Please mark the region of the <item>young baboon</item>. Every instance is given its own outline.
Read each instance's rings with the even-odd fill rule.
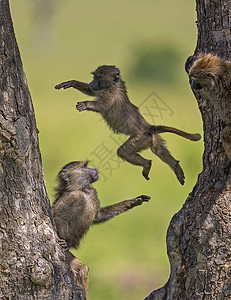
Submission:
[[[131,103],[127,95],[125,84],[120,75],[120,70],[114,66],[108,66],[104,65],[99,67],[92,73],[94,77],[93,81],[88,84],[74,80],[64,82],[55,86],[56,89],[67,88],[73,87],[85,94],[96,97],[94,101],[90,101],[78,102],[76,106],[77,110],[81,112],[87,110],[99,112],[112,130],[116,133],[121,133],[131,136],[117,151],[118,156],[134,165],[142,166],[143,170],[142,175],[148,180],[152,161],[144,158],[137,152],[148,148],[164,162],[172,168],[181,184],[184,185],[184,174],[177,160],[173,157],[164,145],[164,140],[158,135],[159,133],[170,132],[191,140],[196,141],[201,138],[200,134],[191,134],[171,127],[150,125],[144,118],[139,111],[138,107]]]
[[[189,69],[188,73],[190,80],[191,88],[194,90],[200,91],[211,104],[215,109],[219,118],[223,121],[223,128],[221,134],[222,139],[224,148],[228,157],[231,161],[231,126],[230,128],[231,119],[231,62],[223,59],[217,56],[210,54],[205,55],[197,58]]]
[[[92,183],[98,180],[98,169],[94,168],[90,168],[87,166],[88,162],[80,161],[74,161],[64,166],[58,174],[58,183],[56,199],[52,206],[53,215],[61,245],[69,248],[71,247],[78,248],[81,240],[88,230],[91,225],[102,223],[136,206],[140,205],[144,202],[149,202],[150,196],[142,195],[130,200],[126,200],[106,207],[100,207],[100,202],[95,188],[93,188]]]

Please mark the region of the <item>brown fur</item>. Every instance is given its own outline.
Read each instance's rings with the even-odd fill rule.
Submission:
[[[98,169],[88,168],[87,166],[87,162],[75,161],[64,166],[58,175],[58,183],[56,199],[52,206],[53,215],[59,237],[66,242],[68,248],[73,247],[78,248],[81,240],[87,232],[90,226],[94,224],[98,224],[106,221],[136,206],[140,205],[145,201],[149,201],[150,197],[143,195],[130,200],[126,200],[116,204],[105,207],[100,207],[100,202],[98,198],[96,190],[93,188],[92,183],[98,180]]]
[[[198,134],[190,134],[172,127],[162,126],[155,126],[148,123],[140,113],[138,107],[131,103],[128,97],[125,84],[120,75],[120,70],[114,66],[100,66],[93,72],[94,78],[92,82],[88,84],[73,80],[71,81],[61,83],[55,87],[57,89],[73,87],[90,96],[94,96],[96,101],[86,101],[77,103],[76,108],[80,111],[89,110],[99,112],[112,130],[116,133],[122,133],[130,136],[128,140],[118,149],[117,154],[123,159],[135,165],[142,166],[143,168],[143,175],[148,181],[149,177],[148,177],[151,166],[151,160],[144,159],[138,152],[148,148],[172,168],[181,184],[184,184],[184,173],[180,166],[178,161],[173,158],[165,146],[163,140],[157,135],[158,133],[169,132],[174,133],[188,139],[195,141],[199,140],[202,137]]]
[[[223,144],[227,155],[231,160],[231,129],[230,125],[231,121],[231,62],[223,59],[217,56],[210,54],[206,54],[195,61],[189,70],[189,76],[191,84],[192,89],[200,91],[203,97],[206,98],[215,109],[219,118],[223,121],[224,127],[221,133]]]
[[[193,64],[189,71],[189,75],[197,77],[200,76],[204,77],[205,74],[210,73],[217,77],[222,76],[227,70],[231,71],[230,68],[230,63],[219,57],[211,54],[208,54],[198,58]]]

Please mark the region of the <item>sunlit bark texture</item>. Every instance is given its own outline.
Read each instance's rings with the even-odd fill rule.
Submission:
[[[203,170],[193,190],[189,195],[183,207],[172,219],[167,232],[167,248],[171,269],[171,273],[168,281],[165,286],[151,293],[145,300],[157,299],[162,300],[179,299],[183,300],[204,299],[231,299],[231,209],[230,170],[231,164],[224,150],[221,139],[222,124],[208,97],[202,97],[199,91],[195,94],[203,120],[204,140]],[[197,10],[198,41],[194,55],[212,53],[231,60],[231,5],[230,0],[196,0]]]
[[[44,179],[38,140],[34,111],[13,29],[9,8],[8,0],[0,0],[0,276],[0,299],[85,299],[84,293],[78,286],[74,284],[72,276],[66,263],[66,255],[57,244],[51,219],[51,212]]]

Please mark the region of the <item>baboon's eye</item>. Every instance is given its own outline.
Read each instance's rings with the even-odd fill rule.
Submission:
[[[210,78],[213,78],[214,77],[213,74],[209,73],[207,73],[206,76]]]
[[[120,74],[119,73],[115,75],[113,81],[115,83],[117,83],[118,82],[120,78]]]

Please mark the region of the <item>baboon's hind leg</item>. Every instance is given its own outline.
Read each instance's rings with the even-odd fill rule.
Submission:
[[[175,173],[178,180],[183,186],[184,184],[184,180],[185,178],[184,173],[182,169],[179,164],[179,161],[178,161],[171,155],[169,151],[164,144],[164,140],[159,137],[161,136],[155,135],[153,137],[153,143],[151,147],[150,146],[151,151],[155,154],[164,162],[169,165],[169,166],[174,172]]]
[[[150,180],[148,176],[151,168],[152,161],[144,158],[136,152],[149,148],[152,142],[152,136],[148,133],[142,133],[144,134],[136,135],[131,137],[123,144],[118,148],[117,152],[118,156],[134,165],[142,166],[144,168],[143,169],[142,173],[146,180]]]

